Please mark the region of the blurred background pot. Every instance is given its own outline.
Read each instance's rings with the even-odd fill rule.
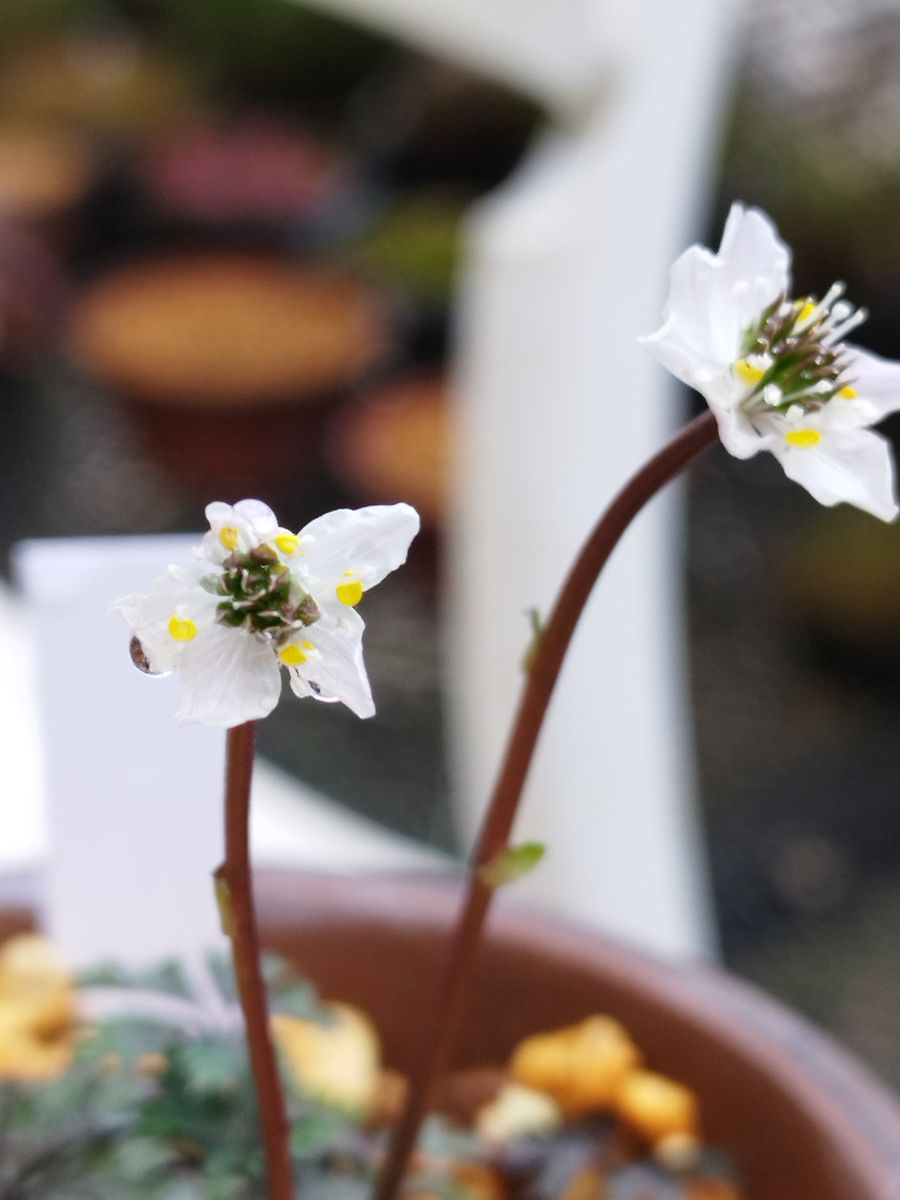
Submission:
[[[58,252],[65,252],[77,239],[85,207],[97,184],[100,172],[96,157],[88,140],[69,128],[41,123],[5,119],[0,122],[0,219],[30,233]]]
[[[144,215],[144,234],[202,244],[211,234],[230,245],[284,246],[287,250],[327,243],[362,219],[365,191],[353,177],[353,167],[339,148],[314,135],[309,128],[260,112],[250,112],[235,120],[198,122],[178,127],[152,140],[142,155],[133,183],[132,206]]]
[[[337,411],[326,437],[325,452],[331,471],[340,485],[358,504],[410,502],[419,512],[423,524],[410,562],[428,587],[434,589],[440,576],[441,534],[446,527],[451,471],[451,391],[442,373],[420,372],[373,388]]]
[[[388,342],[388,321],[375,291],[353,279],[313,266],[298,266],[267,255],[221,252],[161,257],[129,264],[91,284],[72,306],[68,342],[75,360],[124,409],[155,456],[181,481],[200,494],[269,492],[281,479],[298,478],[313,461],[323,410],[355,385],[381,360]]]

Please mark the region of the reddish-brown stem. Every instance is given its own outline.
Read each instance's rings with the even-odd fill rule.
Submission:
[[[379,1187],[378,1200],[393,1200],[401,1185],[435,1081],[444,1067],[461,1017],[476,953],[494,890],[481,881],[479,869],[492,861],[507,845],[539,733],[571,638],[593,587],[621,536],[648,501],[717,438],[714,416],[709,411],[690,422],[624,486],[600,518],[571,568],[531,656],[527,680],[499,774],[472,857],[463,902],[436,994],[439,1002],[426,1024],[411,1076],[407,1101],[391,1147]]]
[[[255,722],[248,722],[228,730],[225,799],[225,860],[216,873],[224,925],[230,936],[237,989],[244,1016],[251,1065],[256,1085],[265,1151],[269,1200],[294,1200],[295,1195],[286,1107],[274,1049],[270,1038],[268,1005],[260,963],[260,949],[253,893],[249,846],[250,793],[255,744]]]

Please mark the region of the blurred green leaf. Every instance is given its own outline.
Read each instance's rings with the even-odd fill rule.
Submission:
[[[490,861],[478,870],[479,879],[489,887],[495,888],[509,884],[529,873],[535,868],[544,856],[546,847],[542,843],[531,842],[505,848]]]

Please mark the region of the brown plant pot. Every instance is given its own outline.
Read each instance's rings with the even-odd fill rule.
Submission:
[[[754,989],[718,971],[701,966],[671,966],[605,938],[503,901],[494,916],[452,1066],[502,1062],[517,1041],[527,1034],[572,1022],[597,1011],[621,1018],[652,1066],[688,1084],[700,1094],[706,1139],[728,1149],[738,1163],[749,1200],[896,1200],[900,1195],[900,1103],[857,1062],[816,1028]],[[447,879],[375,876],[351,878],[265,873],[257,885],[266,942],[312,978],[324,996],[356,1002],[370,1013],[381,1033],[388,1062],[401,1068],[408,1067],[420,1016],[433,1001],[446,931],[457,902],[457,886]]]
[[[390,318],[378,292],[352,278],[268,254],[222,250],[173,254],[128,263],[87,286],[71,307],[67,338],[71,359],[118,404],[149,451],[186,486],[199,495],[269,494],[271,488],[315,471],[324,411],[347,394],[383,360],[390,342]]]
[[[610,939],[503,901],[494,913],[452,1065],[458,1067],[501,1062],[525,1035],[570,1022],[599,1011],[621,1018],[652,1066],[688,1084],[699,1093],[707,1141],[728,1149],[740,1169],[748,1200],[896,1200],[900,1195],[900,1103],[851,1056],[813,1026],[746,984],[704,966],[671,966]],[[408,1068],[421,1015],[433,1001],[445,936],[459,897],[457,883],[446,878],[378,875],[347,877],[275,871],[261,873],[255,886],[265,943],[312,979],[323,996],[357,1003],[371,1015],[381,1034],[388,1064]],[[30,913],[0,911],[0,938],[30,925]]]

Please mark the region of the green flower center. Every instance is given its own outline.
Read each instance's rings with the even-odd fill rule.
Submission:
[[[821,301],[809,296],[802,300],[789,300],[783,295],[777,297],[744,333],[742,357],[734,364],[734,374],[751,388],[742,404],[749,413],[767,411],[785,412],[798,403],[806,411],[816,411],[836,397],[852,398],[856,395],[847,376],[847,361],[839,341],[866,318],[865,309],[855,309],[841,298],[844,286],[836,283]]]
[[[280,642],[299,629],[313,624],[321,615],[313,597],[298,584],[271,546],[263,543],[245,555],[233,551],[225,561],[223,574],[214,581],[214,592],[223,597],[217,607],[217,621],[231,627],[245,627],[258,634],[265,634]]]

